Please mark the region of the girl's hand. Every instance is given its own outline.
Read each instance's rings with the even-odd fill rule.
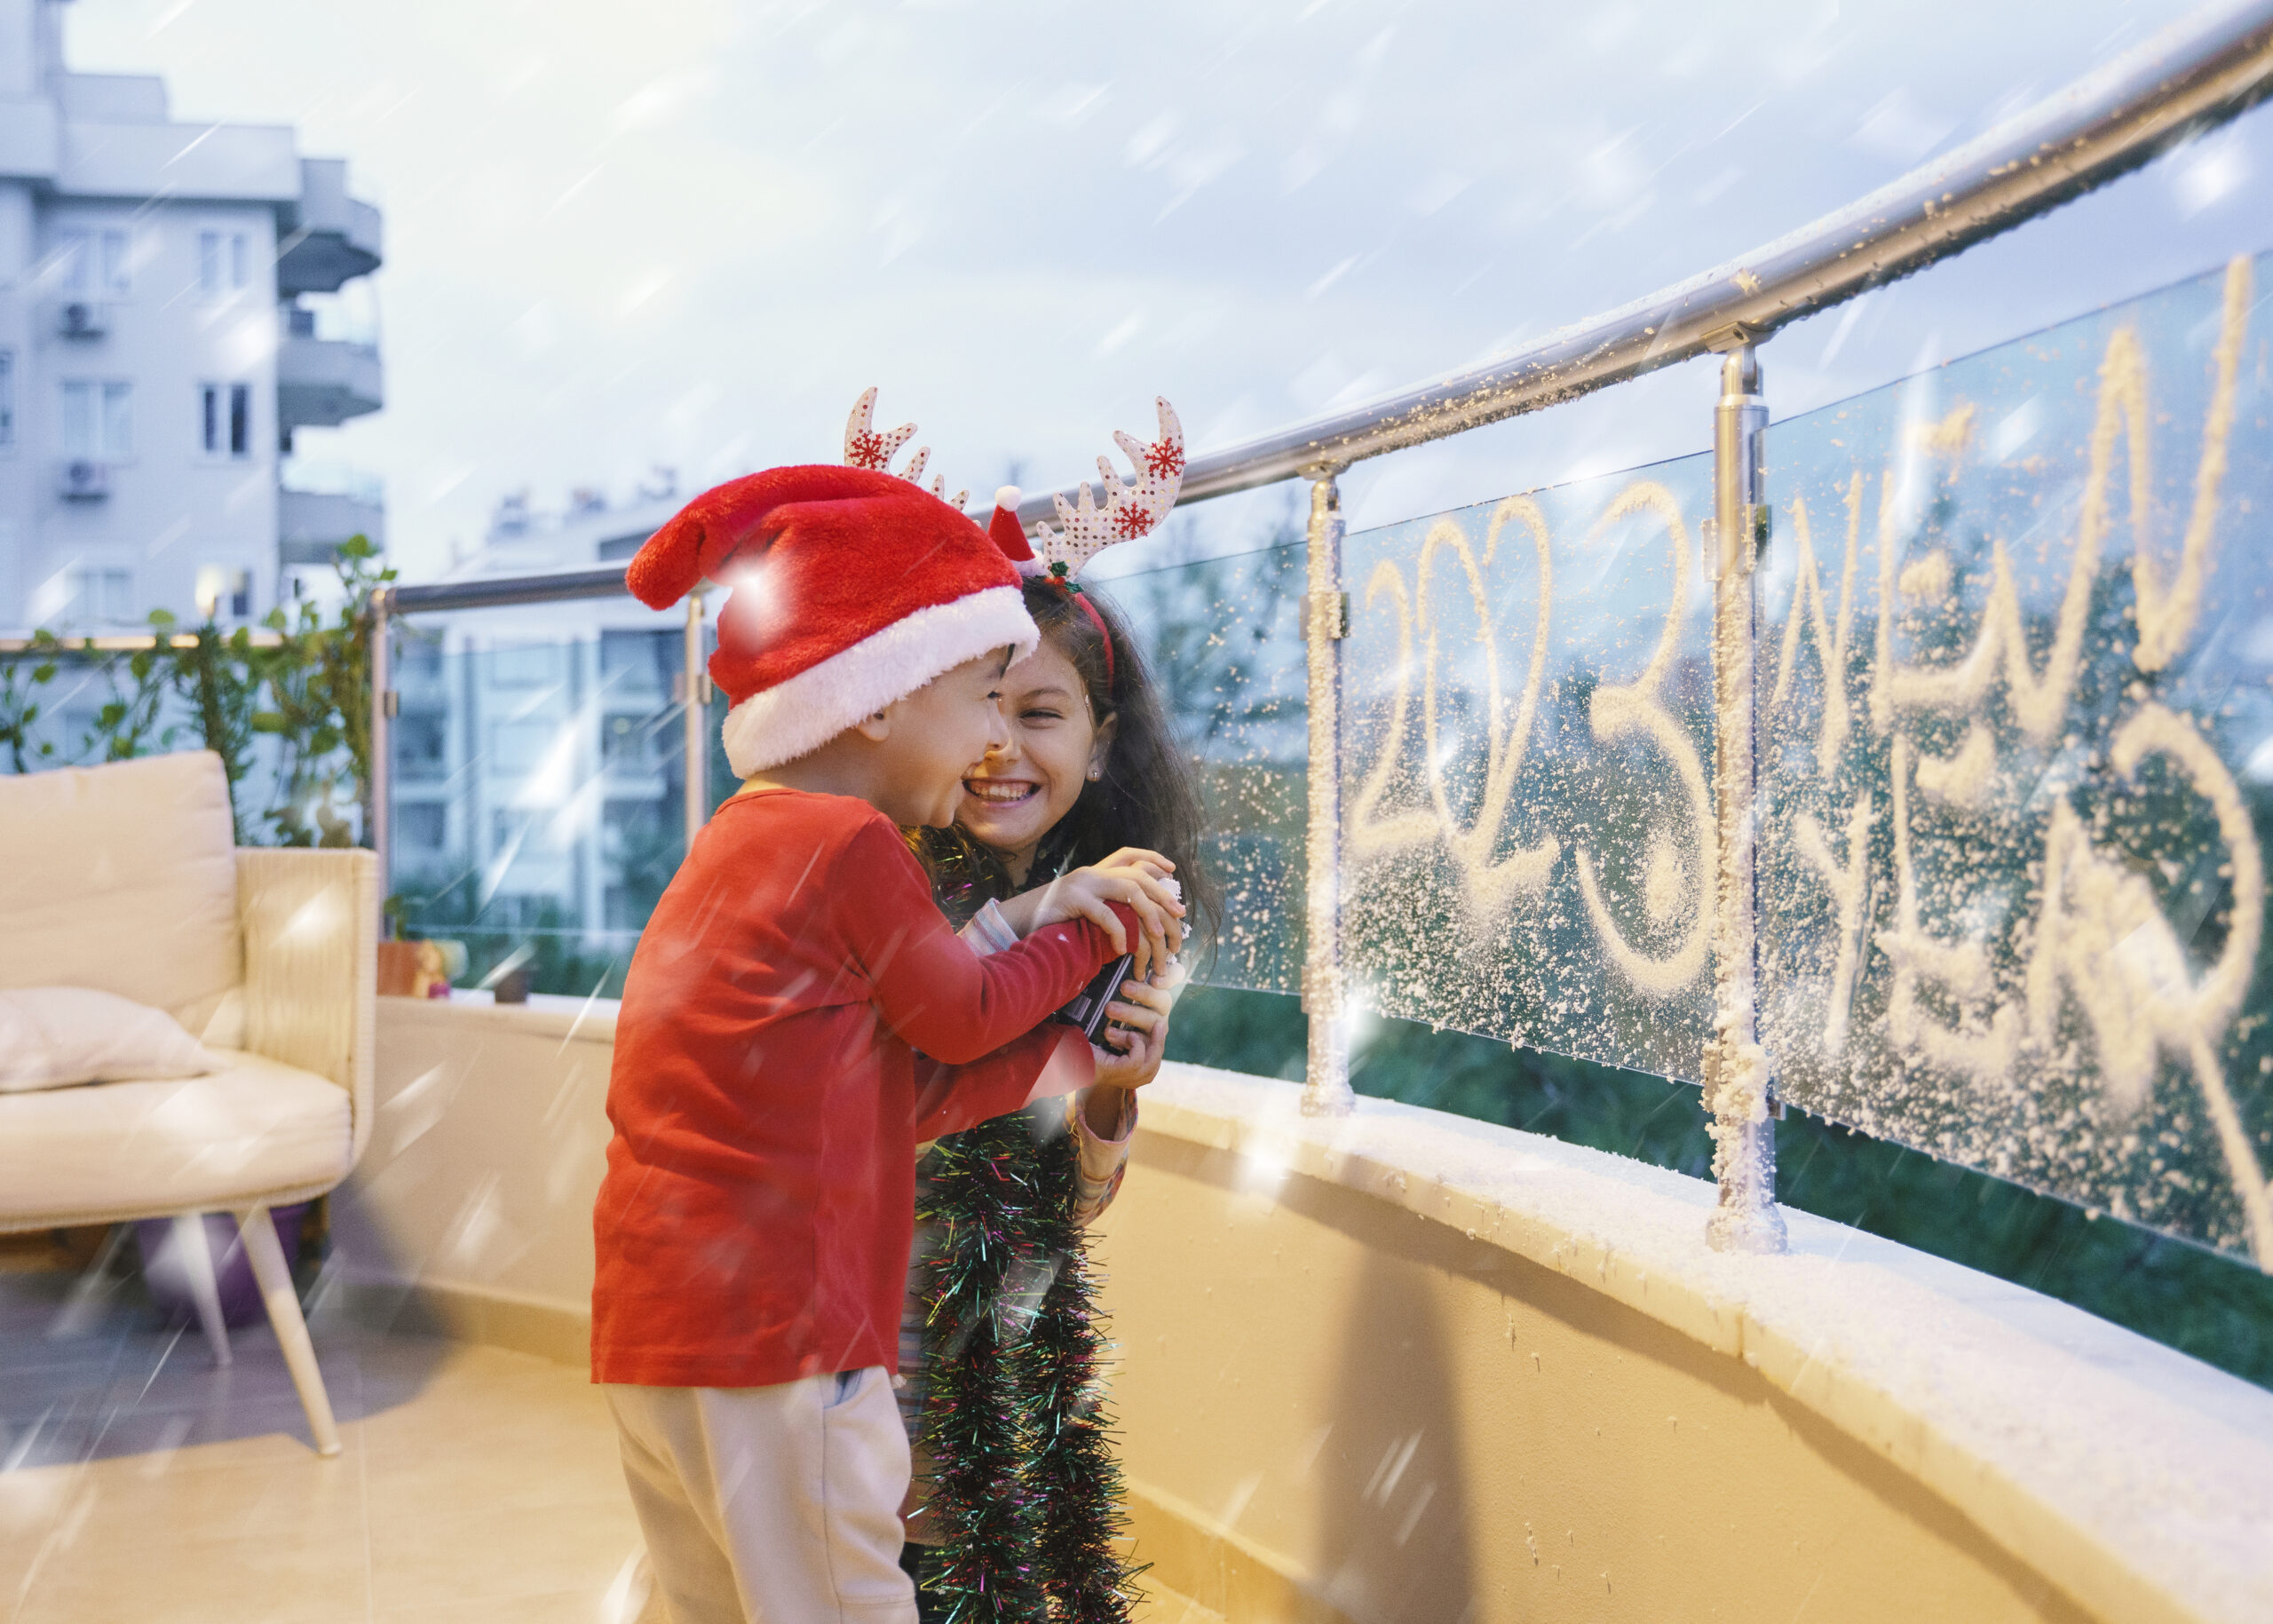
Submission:
[[[1164,1055],[1172,1006],[1183,978],[1179,971],[1159,971],[1152,980],[1125,979],[1120,998],[1108,1005],[1109,1024],[1100,1033],[1109,1044],[1122,1043],[1122,1049],[1092,1044],[1096,1075],[1089,1100],[1092,1129],[1104,1137],[1114,1137],[1111,1124],[1118,1121],[1121,1103],[1107,1090],[1134,1089],[1148,1084],[1156,1075]]]
[[[1168,882],[1175,865],[1159,853],[1126,847],[1098,864],[1069,872],[1043,887],[1024,893],[1001,905],[1005,916],[1022,937],[1045,925],[1077,919],[1087,920],[1105,931],[1117,952],[1133,955],[1132,973],[1140,978],[1165,968],[1183,945],[1184,906]],[[1141,935],[1132,945],[1109,904],[1125,904],[1137,915]]]

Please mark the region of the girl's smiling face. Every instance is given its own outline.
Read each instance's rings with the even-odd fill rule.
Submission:
[[[1114,717],[1095,718],[1084,683],[1072,661],[1045,635],[1034,653],[1011,667],[1000,684],[1009,741],[991,750],[963,780],[965,793],[959,820],[973,838],[1006,854],[1014,881],[1022,883],[1041,840],[1070,812],[1091,777],[1102,773],[1114,733]]]

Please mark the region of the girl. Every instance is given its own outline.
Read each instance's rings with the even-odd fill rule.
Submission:
[[[1096,1086],[1073,1100],[1000,1121],[940,1144],[919,1165],[919,1232],[902,1328],[902,1405],[919,1457],[902,1564],[916,1579],[923,1619],[946,1617],[939,1581],[962,1590],[1017,1583],[1018,1564],[1074,1618],[1124,1616],[1123,1580],[1111,1548],[1117,1487],[1097,1421],[1087,1412],[1078,1379],[1042,1396],[1034,1430],[1078,1459],[1078,1471],[1039,1470],[1049,1494],[1023,1512],[1000,1485],[1001,1462],[969,1459],[984,1443],[968,1430],[973,1394],[997,1388],[1005,1405],[1020,1379],[1014,1359],[976,1369],[1003,1351],[954,1301],[975,1291],[971,1269],[994,1268],[1000,1288],[1017,1291],[1020,1268],[1048,1279],[1027,1340],[1039,1348],[1074,1343],[1081,1368],[1096,1351],[1078,1232],[1107,1206],[1119,1185],[1136,1117],[1135,1088],[1150,1080],[1160,1063],[1177,974],[1172,970],[1125,984],[1110,1008]],[[1059,917],[1105,917],[1107,900],[1156,904],[1168,916],[1166,948],[1181,946],[1180,922],[1213,920],[1215,895],[1194,858],[1200,833],[1199,797],[1139,654],[1113,610],[1071,582],[1029,577],[1024,593],[1042,641],[1003,678],[1002,702],[1010,740],[971,771],[961,821],[915,837],[941,905],[979,950]],[[969,1240],[1005,1209],[1049,1206],[1026,1198],[1056,1185],[1059,1210],[1042,1214],[1042,1250],[1053,1220],[1064,1256],[987,1261]],[[962,1401],[925,1410],[927,1394],[942,1384]],[[935,1470],[942,1505],[923,1503]],[[942,1232],[942,1210],[965,1220]]]

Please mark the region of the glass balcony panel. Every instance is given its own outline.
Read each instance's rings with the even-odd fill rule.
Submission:
[[[2273,1161],[2273,994],[2264,971],[2262,834],[2273,820],[2273,558],[2263,541],[2273,491],[2262,295],[2273,260],[2260,258],[2059,326],[1770,429],[1766,458],[1776,510],[1762,619],[1760,944],[1762,1034],[1786,1097],[1813,1113],[2199,1242],[2273,1256],[2266,1177]]]
[[[535,992],[617,996],[641,930],[685,852],[683,707],[673,701],[670,677],[681,668],[682,627],[675,616],[651,614],[631,603],[611,601],[419,618],[397,624],[394,659],[400,711],[391,729],[392,809],[390,891],[401,898],[409,934],[464,940],[470,966],[460,986],[478,983],[510,958],[527,966]]]
[[[1354,534],[1344,543],[1352,630],[1345,647],[1342,750],[1346,964],[1355,998],[1381,1013],[1678,1078],[1697,1077],[1712,1012],[1708,947],[1715,841],[1711,805],[1710,583],[1703,573],[1702,522],[1711,512],[1711,459],[1696,456]]]
[[[1173,725],[1195,765],[1206,820],[1200,855],[1221,892],[1224,915],[1213,950],[1199,953],[1192,967],[1196,978],[1212,985],[1287,994],[1300,991],[1304,936],[1307,718],[1305,647],[1300,638],[1306,551],[1298,543],[1118,576],[1089,588],[1123,614],[1135,640],[1143,649]]]

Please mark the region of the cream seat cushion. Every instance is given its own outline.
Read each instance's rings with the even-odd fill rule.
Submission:
[[[337,1182],[351,1166],[352,1120],[348,1093],[322,1077],[247,1052],[214,1049],[224,1070],[187,1079],[93,1084],[0,1098],[0,1224],[15,1218],[71,1219],[227,1208],[270,1192]]]
[[[201,750],[101,765],[0,776],[0,989],[64,986],[95,988],[164,1010],[202,1042],[229,1046],[242,1042],[242,955],[231,803],[219,757]]]

